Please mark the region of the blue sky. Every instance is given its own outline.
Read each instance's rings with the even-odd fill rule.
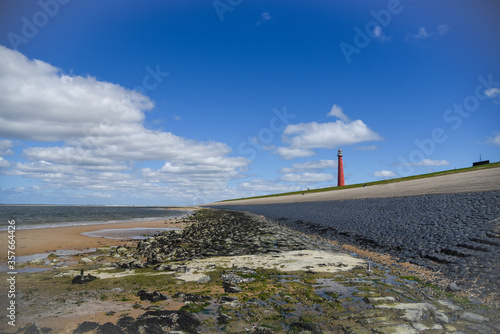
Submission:
[[[336,185],[337,149],[343,148],[346,185],[469,166],[480,157],[495,162],[500,160],[500,83],[499,2],[492,0],[466,1],[250,1],[240,0],[174,1],[106,1],[44,0],[36,1],[3,1],[0,8],[0,203],[173,205],[206,203],[217,200]]]

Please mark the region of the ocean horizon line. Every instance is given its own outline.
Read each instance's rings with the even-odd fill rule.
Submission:
[[[10,225],[8,221],[15,221],[15,228],[18,230],[52,228],[74,226],[99,225],[104,225],[118,223],[147,221],[164,220],[168,220],[178,218],[184,218],[194,211],[188,207],[144,206],[96,206],[92,205],[88,206],[78,205],[0,205],[0,214],[6,219],[0,222],[0,231],[7,231]]]

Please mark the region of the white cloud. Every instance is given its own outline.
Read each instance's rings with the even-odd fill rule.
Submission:
[[[273,181],[260,179],[252,179],[252,180],[240,183],[237,188],[245,194],[245,197],[268,194],[290,192],[297,191],[301,190],[301,187],[296,185],[288,185],[281,183]]]
[[[496,88],[490,88],[486,90],[485,89],[485,93],[489,98],[493,98],[500,97],[500,88],[494,87]]]
[[[122,163],[116,161],[110,158],[98,156],[98,152],[95,152],[95,148],[91,147],[89,149],[83,148],[79,146],[75,147],[69,146],[63,147],[59,147],[34,147],[23,150],[24,155],[30,160],[35,161],[47,161],[58,164],[67,165],[78,165],[82,168],[85,168],[99,166],[113,166],[119,169],[123,168]]]
[[[349,123],[345,123],[341,121],[326,123],[319,123],[315,122],[309,123],[302,123],[295,125],[288,125],[284,131],[284,135],[288,136],[285,141],[290,142],[292,147],[309,148],[327,148],[332,149],[344,145],[349,145],[361,142],[375,140],[381,140],[380,136],[371,130],[360,119]]]
[[[418,167],[425,166],[443,166],[451,164],[446,160],[440,160],[422,159],[424,160],[413,163],[407,163],[403,165],[408,166],[420,166]]]
[[[451,27],[449,25],[445,24],[440,24],[439,26],[438,24],[437,31],[438,35],[440,35],[440,36],[445,34],[449,31]]]
[[[420,39],[425,39],[431,36],[432,35],[427,32],[425,27],[419,27],[418,32],[418,33],[414,35],[415,38]]]
[[[258,148],[261,149],[265,151],[273,151],[277,148],[273,145],[267,145],[263,143],[260,141],[258,136],[252,136],[251,138],[251,142],[255,144],[256,147],[260,147]],[[250,137],[249,138],[250,140]]]
[[[271,20],[272,18],[269,12],[266,11],[266,12],[261,13],[261,20],[256,23],[256,25],[260,25]]]
[[[328,116],[332,116],[336,117],[345,122],[349,122],[350,120],[348,116],[347,116],[343,113],[343,109],[335,104],[336,105],[333,105],[330,111],[327,115]]]
[[[232,151],[226,144],[211,142],[205,143],[187,139],[165,132],[158,132],[145,129],[139,126],[129,127],[129,133],[92,137],[87,137],[74,141],[68,141],[69,146],[61,147],[38,147],[25,149],[24,154],[31,160],[43,160],[65,164],[77,164],[81,166],[110,165],[118,166],[129,161],[145,161],[166,160],[172,162],[189,164],[229,166],[237,166],[242,167],[247,164],[248,160],[241,157],[226,157]]]
[[[307,157],[315,154],[312,149],[319,148],[333,149],[343,145],[350,145],[367,141],[378,140],[383,139],[379,135],[367,127],[367,125],[360,120],[351,121],[344,113],[341,107],[333,105],[327,116],[333,116],[340,119],[334,122],[321,123],[315,122],[307,123],[291,124],[287,125],[282,134],[282,141],[289,144],[289,147],[279,147],[274,151],[285,159],[290,159],[298,157]]]
[[[113,83],[100,81],[95,78],[64,74],[57,68],[40,60],[30,60],[20,53],[0,46],[0,137],[46,142],[38,147],[28,147],[22,152],[31,163],[10,163],[12,169],[3,173],[38,179],[52,189],[62,189],[106,192],[117,191],[148,195],[184,197],[184,193],[193,195],[193,187],[210,187],[214,180],[227,183],[230,179],[238,178],[250,162],[246,158],[230,156],[232,150],[227,144],[212,141],[202,142],[181,137],[169,132],[151,130],[144,127],[145,112],[152,109],[154,105],[148,97]],[[152,173],[158,175],[156,183],[151,181],[147,173],[137,172],[136,163],[161,160],[165,165]],[[0,153],[12,154],[13,141],[0,139]]]
[[[431,38],[437,39],[444,35],[445,35],[449,32],[451,28],[449,25],[445,24],[441,24],[436,27],[436,30],[434,30],[428,31],[426,27],[419,27],[417,33],[415,34],[408,34],[405,39],[407,41],[413,40],[414,41],[420,41],[425,40]]]
[[[416,165],[419,166],[443,166],[451,164],[448,161],[444,160],[439,160],[423,159],[423,160],[417,163]]]
[[[312,122],[310,123],[303,123],[292,125],[288,125],[283,132],[283,141],[290,144],[290,148],[281,147],[276,152],[286,158],[310,156],[313,154],[312,148],[322,148],[333,149],[345,145],[350,145],[362,142],[382,139],[379,135],[370,129],[361,120],[357,120],[347,123],[339,120],[335,122],[323,123]]]
[[[247,163],[246,159],[234,159],[230,161],[225,161],[224,159],[216,158],[209,158],[205,160],[204,164],[192,163],[188,164],[184,163],[176,163],[166,162],[163,167],[158,171],[162,174],[175,175],[181,175],[188,178],[194,182],[195,180],[203,181],[208,179],[211,180],[227,180],[237,178],[239,174],[238,169],[246,167]]]
[[[60,174],[66,174],[71,172],[75,172],[75,167],[64,165],[55,164],[41,160],[36,162],[26,163],[17,162],[13,171],[8,174],[15,175],[22,175],[33,176],[38,173],[43,174],[39,176],[42,177],[46,174],[53,174],[51,175]]]
[[[301,185],[309,185],[313,184],[332,180],[336,174],[336,172],[326,173],[325,172],[321,173],[319,171],[323,170],[333,169],[337,167],[337,161],[333,160],[321,160],[317,161],[311,161],[304,163],[297,163],[293,164],[291,168],[289,167],[285,167],[280,170],[280,173],[285,173],[280,178],[281,181],[288,182],[292,182]]]
[[[324,159],[317,161],[311,161],[304,163],[293,163],[292,168],[286,167],[282,168],[279,173],[291,173],[307,171],[312,170],[317,170],[337,168],[337,161],[335,160],[322,160]]]
[[[283,159],[290,159],[302,157],[308,157],[316,154],[311,150],[307,149],[295,148],[283,147],[280,147],[276,148],[275,153],[279,154]]]
[[[5,172],[6,175],[27,177],[41,181],[41,183],[38,187],[38,191],[43,195],[51,194],[54,198],[68,197],[75,198],[87,198],[93,201],[96,194],[100,194],[99,198],[109,198],[114,201],[123,200],[137,199],[141,201],[162,197],[169,202],[180,203],[191,203],[193,200],[192,192],[187,194],[182,187],[174,184],[168,185],[159,181],[153,182],[149,180],[141,174],[110,171],[93,171],[82,169],[77,166],[68,166],[41,161],[40,162],[24,163],[16,163],[12,170]]]
[[[488,138],[487,143],[495,145],[500,147],[500,132],[496,132],[494,137],[486,137]]]
[[[112,133],[121,132],[120,127],[124,125],[142,124],[144,117],[143,112],[152,108],[153,104],[149,98],[137,92],[128,90],[118,85],[98,80],[92,77],[71,76],[63,74],[60,70],[46,63],[36,60],[30,60],[18,52],[0,46],[0,135],[11,138],[46,141],[53,141],[84,137],[99,131],[104,135],[107,131]]]
[[[373,31],[374,37],[381,41],[382,42],[390,40],[391,38],[385,35],[382,28],[380,26],[376,26]]]
[[[274,145],[263,145],[262,148],[262,150],[267,151],[272,151],[276,150],[276,146]]]
[[[10,167],[10,162],[6,160],[2,157],[0,157],[0,167],[1,169],[5,169]]]
[[[397,177],[396,176],[398,175],[395,172],[386,170],[380,170],[382,171],[377,171],[372,174],[376,177],[387,178]]]
[[[312,173],[304,172],[306,173],[292,174],[293,173],[282,175],[280,178],[281,181],[289,182],[293,182],[299,184],[304,184],[317,183],[331,180],[335,177],[331,174],[323,173]]]
[[[8,140],[2,139],[4,140],[0,140],[0,155],[9,155],[13,154],[13,151],[9,149],[12,148],[14,146],[12,140]]]

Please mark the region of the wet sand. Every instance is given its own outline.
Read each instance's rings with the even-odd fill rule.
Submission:
[[[50,253],[57,250],[70,249],[78,250],[83,249],[123,245],[127,239],[114,239],[102,237],[93,237],[81,234],[101,230],[143,228],[183,228],[185,224],[173,218],[172,220],[140,221],[77,226],[36,229],[17,230],[15,235],[16,237],[16,256],[22,256],[45,253]],[[8,240],[6,230],[0,233],[0,240]],[[5,263],[7,252],[0,255],[0,260]]]

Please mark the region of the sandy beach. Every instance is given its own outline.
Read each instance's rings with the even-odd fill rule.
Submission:
[[[127,243],[127,239],[113,239],[101,237],[92,237],[81,234],[104,229],[128,229],[141,227],[142,228],[183,228],[185,224],[175,219],[171,220],[140,221],[77,226],[72,226],[52,228],[30,229],[16,231],[16,256],[23,256],[35,254],[48,253],[58,250],[72,249],[77,250],[101,247],[122,245]],[[0,233],[0,240],[8,240],[6,230]],[[4,263],[6,254],[2,254],[0,258]]]

